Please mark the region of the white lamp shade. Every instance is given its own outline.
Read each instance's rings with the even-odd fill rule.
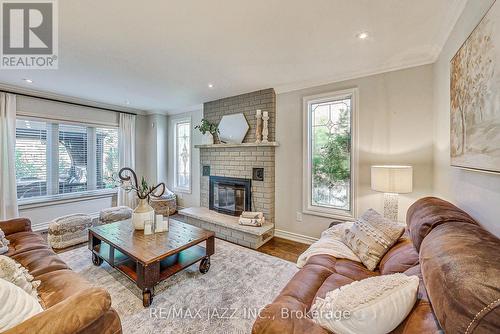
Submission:
[[[412,187],[413,183],[412,176],[412,166],[371,166],[371,189],[377,191],[387,193],[408,193],[412,192]]]

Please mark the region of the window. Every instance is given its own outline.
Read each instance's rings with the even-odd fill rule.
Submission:
[[[304,131],[304,212],[328,217],[347,218],[354,218],[355,208],[356,161],[357,157],[355,130],[356,90],[349,90],[340,92],[304,98],[305,117],[304,122],[305,126]]]
[[[118,171],[118,128],[105,128],[82,125],[73,125],[27,118],[17,118],[16,123],[16,178],[18,199],[22,202],[44,196],[57,196],[111,188],[115,187],[114,177]]]
[[[174,182],[176,191],[191,192],[191,124],[190,120],[181,120],[175,122],[175,145]]]

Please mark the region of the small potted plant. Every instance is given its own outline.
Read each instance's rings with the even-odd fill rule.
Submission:
[[[213,144],[220,144],[219,133],[218,125],[212,123],[206,119],[202,119],[201,124],[194,127],[197,129],[205,136],[208,132],[212,137]]]

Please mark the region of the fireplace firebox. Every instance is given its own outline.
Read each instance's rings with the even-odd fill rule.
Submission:
[[[209,181],[209,209],[222,213],[235,216],[239,216],[244,211],[251,211],[251,180],[249,179],[215,176],[210,176]]]

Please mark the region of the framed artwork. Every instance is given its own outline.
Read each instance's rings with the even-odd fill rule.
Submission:
[[[489,10],[458,51],[451,61],[450,110],[450,143],[451,165],[457,167],[489,172],[500,173],[500,1],[496,1]]]

